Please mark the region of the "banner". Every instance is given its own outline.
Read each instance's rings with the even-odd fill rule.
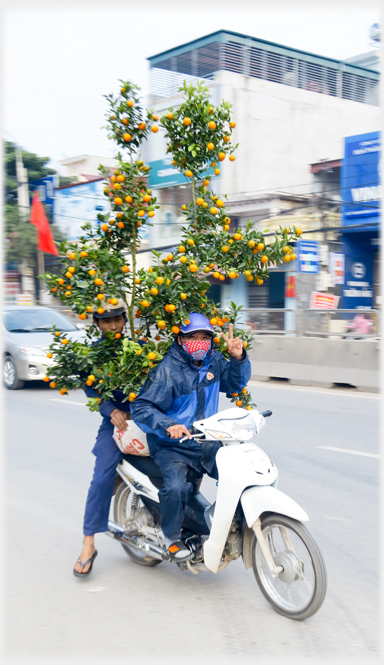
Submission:
[[[337,309],[338,304],[339,300],[339,296],[331,294],[318,292],[312,292],[310,298],[310,309],[328,309],[333,310]]]

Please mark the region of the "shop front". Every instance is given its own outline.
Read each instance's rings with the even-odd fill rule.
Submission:
[[[345,155],[341,170],[341,187],[343,202],[342,220],[343,230],[342,234],[343,246],[342,250],[345,257],[345,280],[341,294],[341,309],[374,309],[381,306],[379,289],[380,259],[379,249],[380,245],[379,229],[381,220],[380,213],[381,187],[379,171],[380,171],[381,141],[380,132],[373,132],[368,134],[349,137],[345,138]]]

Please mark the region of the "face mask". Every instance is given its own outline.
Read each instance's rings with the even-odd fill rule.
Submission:
[[[182,346],[183,350],[187,352],[195,361],[200,361],[204,359],[207,355],[211,347],[211,340],[182,340]]]

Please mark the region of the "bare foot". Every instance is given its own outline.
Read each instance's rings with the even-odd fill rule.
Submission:
[[[79,558],[82,563],[84,563],[93,556],[95,551],[94,540],[94,536],[85,536],[83,542],[83,547]],[[74,567],[74,571],[81,573],[87,573],[91,565],[91,562],[89,563],[83,568],[79,561],[77,561]]]

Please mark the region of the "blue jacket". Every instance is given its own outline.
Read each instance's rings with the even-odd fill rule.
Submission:
[[[213,352],[211,356],[205,359],[203,366],[199,368],[193,365],[191,356],[185,352],[176,339],[163,359],[147,379],[135,401],[130,404],[132,418],[142,430],[146,433],[151,455],[164,446],[173,448],[189,448],[189,440],[181,443],[177,440],[170,440],[166,433],[167,428],[176,424],[184,424],[187,428],[191,427],[194,421],[212,416],[218,412],[219,392],[229,393],[240,392],[251,378],[251,364],[245,350],[241,361],[231,357],[228,362],[220,352]]]

